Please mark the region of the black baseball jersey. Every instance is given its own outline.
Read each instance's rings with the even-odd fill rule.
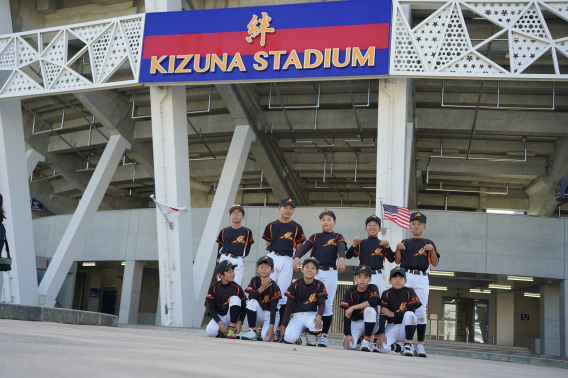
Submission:
[[[206,298],[209,302],[209,306],[215,308],[216,312],[220,315],[226,315],[229,309],[229,305],[230,297],[234,296],[238,296],[241,301],[246,300],[246,296],[244,292],[240,286],[234,282],[231,282],[226,285],[222,285],[221,281],[218,281],[210,287],[208,292]]]
[[[369,284],[366,290],[360,293],[357,289],[357,285],[350,287],[346,292],[339,306],[344,309],[347,309],[353,306],[369,301],[370,307],[376,307],[380,302],[379,291],[377,286],[373,284]],[[351,315],[351,321],[358,321],[363,320],[364,309],[359,309],[353,311]]]
[[[266,226],[263,236],[263,239],[269,242],[271,246],[267,247],[267,251],[272,251],[292,257],[296,245],[305,241],[305,237],[303,229],[298,223],[291,221],[287,223],[283,223],[278,220],[270,223]]]
[[[323,232],[321,233],[317,233],[309,237],[296,254],[296,257],[301,257],[310,250],[312,251],[310,256],[315,258],[319,261],[320,266],[336,268],[337,259],[340,255],[339,251],[341,247],[340,244],[342,244],[342,256],[343,258],[346,247],[346,243],[344,237],[340,234],[332,232]]]
[[[219,252],[221,254],[229,253],[238,256],[246,257],[250,251],[250,247],[254,242],[252,231],[246,227],[242,227],[235,229],[232,227],[226,227],[220,231],[217,241],[220,247]]]
[[[347,252],[346,257],[349,259],[353,257],[359,257],[359,263],[364,264],[370,267],[374,270],[384,269],[384,261],[385,259],[392,263],[395,261],[395,254],[390,247],[386,248],[380,244],[381,240],[376,237],[369,237],[369,238],[362,240],[360,244],[355,247],[351,246]]]
[[[325,301],[328,296],[325,286],[321,281],[314,279],[312,283],[308,285],[304,283],[304,278],[300,278],[291,284],[285,294],[289,299],[294,301],[293,313],[302,312],[317,312],[318,308],[318,301]]]
[[[431,261],[431,253],[438,253],[437,249],[435,245],[431,240],[422,238],[410,238],[402,241],[405,247],[405,250],[401,251],[402,257],[400,266],[406,270],[419,270],[424,272],[429,269]],[[424,248],[427,244],[431,244],[435,249],[429,253]]]
[[[275,281],[272,281],[272,285],[266,289],[261,293],[257,292],[261,285],[261,281],[260,277],[256,276],[251,279],[249,285],[245,288],[245,292],[249,293],[249,299],[256,299],[260,305],[263,310],[267,311],[271,311],[271,301],[278,301],[282,296],[281,290],[278,286]]]
[[[384,307],[393,312],[396,316],[387,318],[387,323],[397,324],[401,324],[406,311],[411,311],[413,312],[422,305],[416,293],[412,288],[404,287],[398,290],[391,288],[383,292],[381,298],[381,307]]]

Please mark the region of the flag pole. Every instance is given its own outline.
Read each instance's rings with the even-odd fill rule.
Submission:
[[[156,202],[154,194],[153,193],[150,197],[156,206],[160,211],[165,218],[169,226],[170,230],[173,230],[174,228],[174,223],[170,221],[169,220],[167,216],[163,212],[159,204],[157,203]]]
[[[382,232],[384,236],[386,234],[386,230],[384,222],[383,199],[382,197],[379,198],[380,206],[380,211],[381,217],[380,215],[381,221],[381,223],[383,227],[383,231]]]

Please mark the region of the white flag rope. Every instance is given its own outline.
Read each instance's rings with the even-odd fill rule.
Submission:
[[[150,197],[156,205],[157,207],[164,216],[171,230],[173,230],[174,226],[173,222],[170,222],[166,214],[172,214],[181,215],[185,214],[189,212],[186,207],[180,207],[172,206],[162,202],[156,200],[154,195],[152,194]]]

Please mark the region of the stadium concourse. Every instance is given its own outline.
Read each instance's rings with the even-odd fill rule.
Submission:
[[[0,277],[1,300],[8,303],[82,310],[117,315],[121,325],[167,326],[198,329],[210,320],[203,302],[213,276],[219,229],[231,225],[227,209],[239,202],[247,213],[242,225],[252,230],[255,241],[244,263],[244,283],[255,274],[255,261],[267,252],[262,236],[265,226],[279,217],[277,206],[281,198],[293,197],[298,205],[291,219],[301,224],[307,236],[320,231],[318,216],[325,208],[337,214],[337,229],[350,244],[354,237],[366,237],[364,218],[382,212],[381,202],[420,211],[429,218],[424,236],[436,242],[441,263],[431,271],[426,342],[523,349],[541,355],[568,357],[568,207],[565,190],[568,173],[568,12],[565,1],[393,1],[392,20],[381,19],[374,30],[381,38],[373,56],[338,39],[338,49],[354,48],[341,77],[310,77],[310,62],[291,53],[281,57],[288,70],[275,69],[279,35],[293,47],[302,44],[320,26],[349,31],[359,17],[355,9],[368,1],[340,2],[348,9],[341,24],[330,25],[332,17],[285,18],[289,11],[270,11],[276,33],[266,35],[267,54],[254,54],[261,40],[245,41],[252,15],[243,7],[286,6],[332,7],[327,0],[0,0],[0,193],[4,194],[5,222],[13,260],[12,271]],[[217,365],[202,357],[230,341],[136,329],[108,329],[0,320],[0,332],[12,347],[0,349],[12,370],[24,364],[35,372],[80,350],[78,361],[94,369],[183,372],[190,357],[206,376]],[[360,362],[354,369],[366,372],[365,362],[384,357],[387,371],[399,374],[401,357],[301,348],[300,365],[284,364],[275,351],[300,355],[291,346],[238,343],[239,350],[267,352],[287,374],[299,374],[295,368],[324,362],[330,375],[344,373],[343,355]],[[427,360],[404,362],[419,375],[505,375],[530,376],[546,371],[532,367],[429,356]],[[172,48],[160,27],[175,36],[178,25],[198,25],[186,33],[207,34],[207,38],[229,38],[233,27],[245,36],[217,45],[243,50],[243,60],[232,49],[226,62],[222,50],[200,58],[210,66],[205,71],[183,51],[164,54],[161,49]],[[296,49],[336,72],[342,64],[334,46],[301,46]],[[331,331],[341,335],[343,328],[339,301],[351,283],[356,259],[351,259],[339,279]],[[380,236],[394,246],[411,233],[386,220]],[[189,214],[163,216],[155,207],[152,195],[159,201],[188,209]],[[161,80],[174,80],[177,71],[185,75],[178,85],[137,80],[151,75],[150,65]],[[178,11],[193,22],[160,23],[163,11]],[[155,54],[142,55],[144,28],[155,20],[147,35]],[[253,55],[270,61],[266,69],[253,68]],[[239,358],[235,375],[248,375],[248,366]],[[230,72],[240,75],[237,80],[219,81],[215,76]],[[313,22],[310,34],[293,34],[290,30],[308,28],[302,23]],[[225,22],[206,23],[202,10]],[[298,70],[299,76],[262,78],[262,74],[291,75]],[[373,61],[383,72],[367,74]],[[201,69],[207,79],[191,84]],[[376,4],[390,8],[391,1],[376,0]],[[422,35],[442,35],[428,42]],[[387,57],[390,28],[391,57]]]
[[[0,336],[4,347],[2,352],[3,375],[13,377],[74,377],[81,375],[104,377],[149,377],[158,375],[172,377],[184,376],[217,377],[229,375],[233,377],[254,377],[258,376],[285,377],[293,376],[306,377],[324,373],[326,377],[338,377],[375,374],[383,376],[398,376],[404,368],[404,374],[428,377],[458,377],[463,376],[510,377],[561,376],[565,374],[564,369],[442,356],[430,356],[426,359],[410,358],[393,353],[386,355],[342,350],[338,347],[320,348],[281,344],[268,345],[258,342],[246,342],[238,340],[216,339],[182,333],[103,327],[76,326],[53,323],[41,323],[0,320]]]

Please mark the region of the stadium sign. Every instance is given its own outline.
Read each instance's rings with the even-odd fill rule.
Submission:
[[[362,0],[319,3],[174,12],[152,13],[146,15],[139,83],[204,82],[222,82],[292,80],[323,78],[372,77],[388,75],[389,47],[389,35],[391,19],[391,0]]]

